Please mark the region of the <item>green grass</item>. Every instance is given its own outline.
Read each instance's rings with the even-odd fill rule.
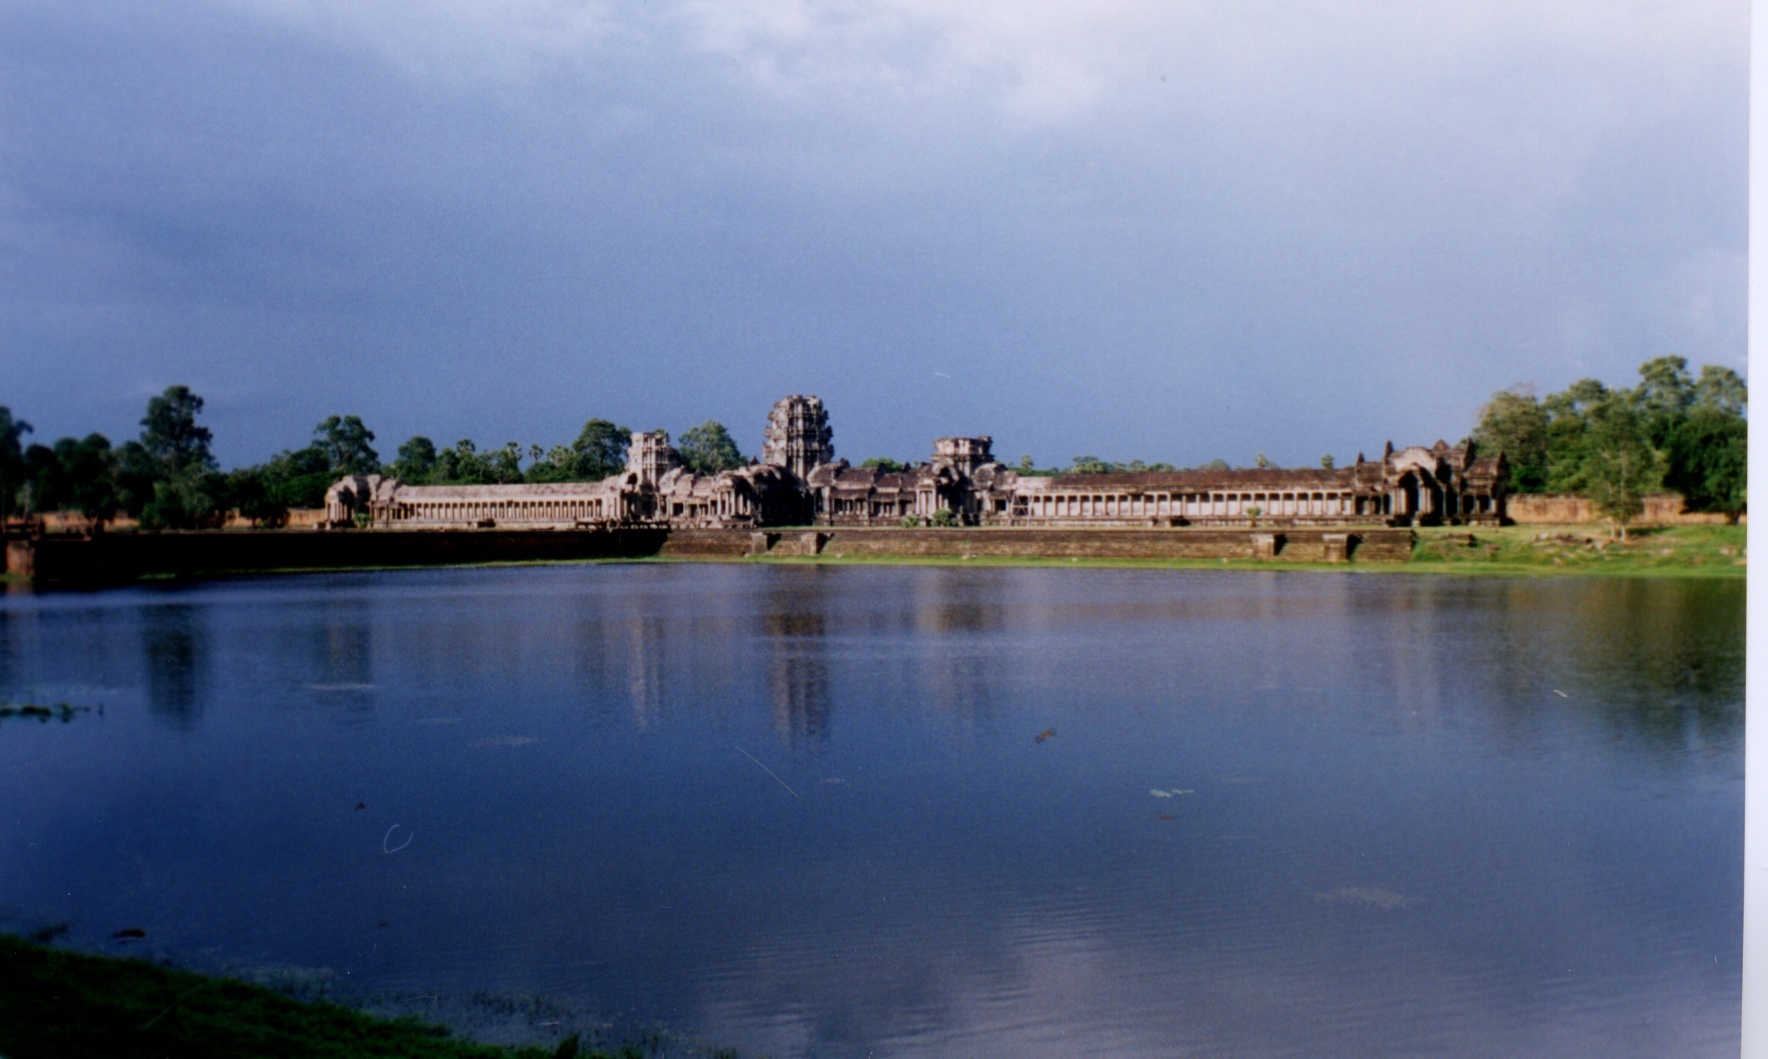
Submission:
[[[114,1059],[125,1057],[237,1056],[270,1059],[540,1059],[551,1056],[605,1057],[608,1053],[576,1050],[576,1038],[569,1038],[555,1049],[497,1047],[450,1038],[448,1030],[408,1019],[380,1020],[332,1003],[295,1001],[266,988],[224,978],[204,976],[139,961],[79,954],[0,934],[0,1054],[9,1059]],[[637,1058],[636,1048],[618,1054]]]
[[[1606,525],[1586,524],[1565,526],[1513,526],[1496,529],[1420,529],[1412,561],[1396,568],[1411,572],[1437,572],[1458,574],[1679,576],[1742,577],[1747,573],[1746,548],[1747,528],[1742,526],[1688,526],[1636,528],[1625,541],[1610,538]]]
[[[648,561],[675,562],[734,562],[779,565],[944,566],[961,567],[1041,567],[1056,568],[1246,570],[1320,570],[1347,571],[1373,569],[1378,566],[1405,570],[1407,563],[1328,564],[1323,562],[1273,561],[1243,559],[1080,557],[993,556],[977,555],[972,557],[931,555],[927,556],[786,556],[762,555],[731,558],[667,557]]]
[[[1420,528],[1410,562],[1360,560],[1338,563],[1237,559],[1153,559],[1003,556],[910,556],[664,555],[384,565],[354,565],[205,571],[201,573],[143,575],[136,580],[202,580],[237,577],[455,568],[493,568],[544,565],[604,565],[638,563],[755,563],[789,565],[950,566],[1321,571],[1368,573],[1425,573],[1528,576],[1572,574],[1594,575],[1745,577],[1746,526],[1643,527],[1632,530],[1628,541],[1611,541],[1605,523],[1558,526],[1514,526],[1499,528]]]

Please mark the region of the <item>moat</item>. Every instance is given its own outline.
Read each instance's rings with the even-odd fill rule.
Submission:
[[[0,718],[0,928],[68,924],[63,944],[219,966],[304,968],[368,995],[539,994],[736,1047],[746,1055],[1690,1056],[1736,1054],[1740,1006],[1744,611],[1742,580],[1496,579],[1175,570],[650,564],[320,574],[0,597],[0,702],[94,706],[47,720]]]

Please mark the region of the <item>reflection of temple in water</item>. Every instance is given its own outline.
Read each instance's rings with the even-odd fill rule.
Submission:
[[[321,693],[328,708],[341,709],[343,716],[362,720],[374,707],[374,681],[372,614],[370,606],[362,600],[346,599],[328,603],[311,629],[311,652],[310,687]]]
[[[322,618],[313,628],[314,644],[315,677],[318,682],[336,685],[367,685],[373,683],[372,634],[366,606],[356,601],[343,601],[326,607]]]
[[[627,641],[626,678],[634,727],[640,731],[645,731],[659,720],[663,681],[665,624],[659,617],[636,614],[627,619],[625,625]]]
[[[830,688],[826,652],[827,616],[820,608],[823,599],[815,594],[784,590],[774,593],[762,618],[770,649],[768,676],[773,726],[781,741],[789,745],[828,736]]]
[[[162,605],[143,608],[142,643],[145,656],[150,712],[158,719],[175,729],[188,730],[195,727],[203,708],[202,688],[208,664],[208,633],[201,619],[199,608],[186,605]]]
[[[914,692],[923,704],[968,726],[993,712],[995,691],[1006,685],[999,652],[992,647],[986,635],[1004,629],[1007,609],[986,604],[976,588],[974,575],[970,571],[942,570],[915,581],[912,624],[918,635],[934,634],[942,649],[927,654],[914,673],[918,684]]]

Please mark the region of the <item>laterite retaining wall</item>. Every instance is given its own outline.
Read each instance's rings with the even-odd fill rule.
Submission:
[[[145,576],[197,576],[282,570],[464,564],[511,561],[641,558],[732,559],[748,556],[859,558],[912,558],[1269,559],[1279,561],[1401,562],[1410,558],[1413,534],[1405,529],[1367,528],[1349,532],[1312,529],[1131,530],[962,529],[678,530],[628,528],[572,531],[498,530],[275,530],[51,535],[6,541],[7,571],[39,582],[94,583],[126,581]]]

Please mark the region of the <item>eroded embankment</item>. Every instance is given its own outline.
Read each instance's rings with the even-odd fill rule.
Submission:
[[[585,530],[456,530],[210,531],[49,536],[7,542],[8,572],[17,578],[45,584],[114,583],[149,577],[182,577],[298,570],[324,570],[546,561],[560,562],[651,558],[710,559],[821,557],[835,560],[1066,559],[1146,561],[1233,560],[1286,563],[1403,562],[1411,557],[1413,535],[1409,530],[1290,528],[1132,530],[965,529],[917,529],[667,530],[656,527]]]
[[[658,555],[668,531],[659,529],[625,528],[619,529],[551,532],[510,530],[361,531],[264,530],[97,534],[90,537],[53,535],[7,542],[7,573],[38,583],[115,583],[147,577],[179,577],[298,570],[349,569],[539,561],[576,561],[641,558]]]
[[[1196,529],[1088,529],[1084,530],[963,528],[945,529],[842,528],[760,531],[751,534],[745,554],[781,557],[824,557],[834,559],[1068,559],[1152,561],[1231,560],[1318,563],[1343,562],[1403,562],[1411,557],[1413,534],[1408,530],[1370,527],[1352,530],[1311,528]],[[686,537],[668,542],[662,554],[687,557],[698,543]],[[731,547],[729,541],[706,540],[707,546]]]

